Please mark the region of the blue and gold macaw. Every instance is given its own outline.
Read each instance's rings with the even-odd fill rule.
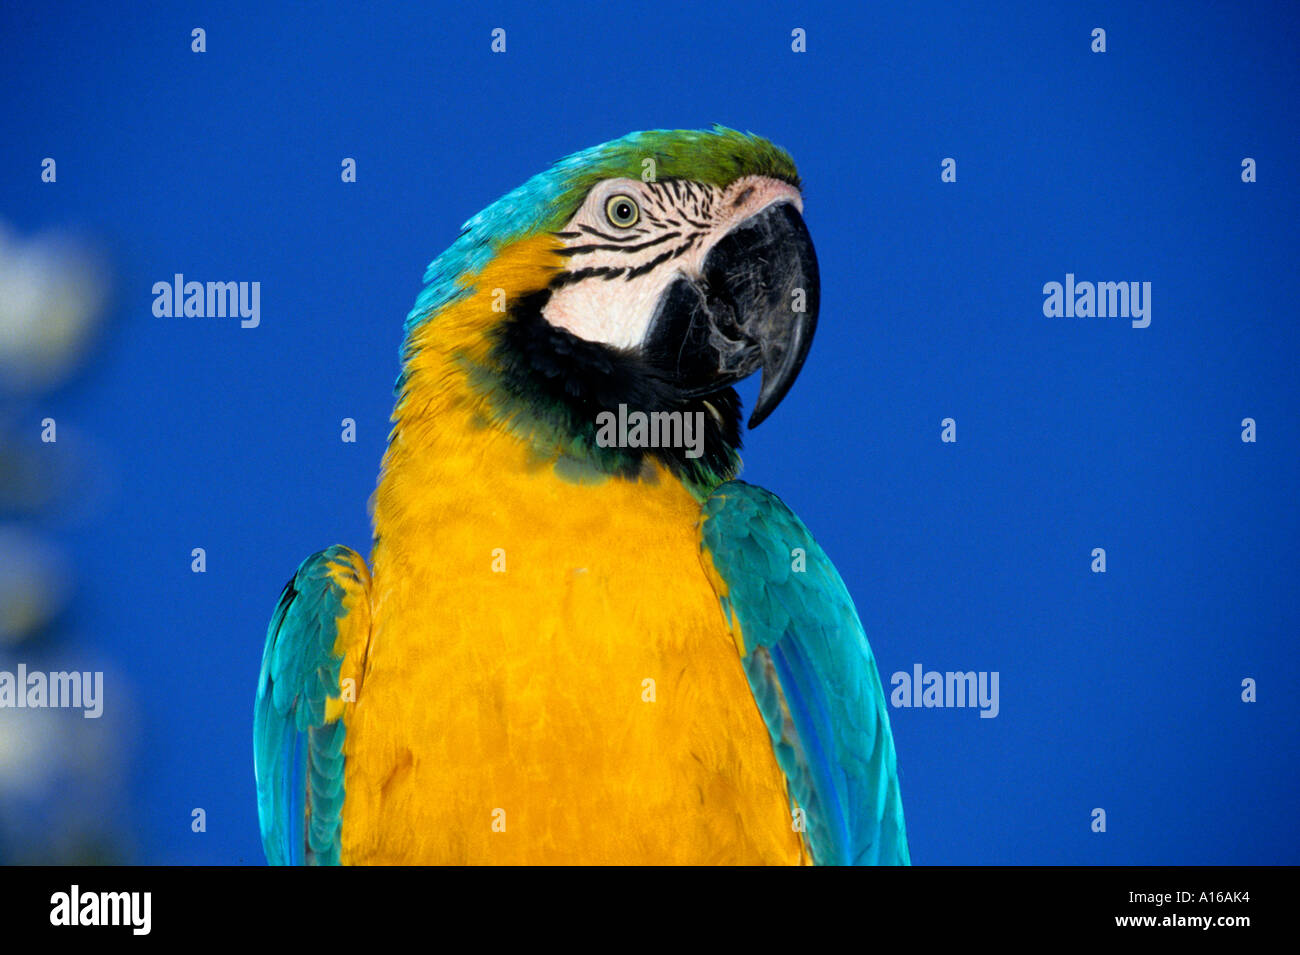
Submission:
[[[428,269],[425,288],[407,319],[392,431],[373,504],[374,538],[370,561],[339,545],[307,558],[285,589],[269,626],[255,705],[255,759],[263,843],[272,863],[908,863],[893,741],[879,675],[851,598],[832,564],[799,519],[772,493],[739,481],[740,406],[732,384],[762,369],[751,429],[780,403],[804,363],[816,324],[820,280],[795,167],[788,154],[761,138],[716,126],[712,131],[643,131],[570,156],[481,211]]]

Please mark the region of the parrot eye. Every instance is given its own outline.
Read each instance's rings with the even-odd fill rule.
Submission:
[[[605,210],[607,218],[612,225],[621,228],[629,228],[639,220],[639,207],[631,197],[624,194],[619,194],[610,197],[606,204]]]

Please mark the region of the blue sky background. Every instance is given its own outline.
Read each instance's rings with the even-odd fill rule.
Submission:
[[[1297,118],[1300,26],[1291,4],[1067,4],[655,4],[493,3],[481,9],[244,3],[121,9],[95,4],[6,4],[0,15],[0,216],[22,236],[62,226],[99,238],[111,252],[116,293],[107,331],[85,375],[32,407],[31,451],[44,415],[97,448],[88,513],[41,527],[69,553],[76,587],[64,656],[111,663],[106,706],[130,699],[135,738],[114,825],[132,862],[260,863],[251,754],[252,703],[265,628],[281,587],[303,557],[336,541],[367,550],[367,508],[387,434],[402,322],[428,264],[472,214],[560,156],[640,128],[727,125],[759,132],[790,149],[806,182],[806,214],[823,273],[821,324],[803,375],[776,415],[747,438],[745,478],[778,492],[816,533],[852,591],[884,676],[913,668],[1000,672],[1000,715],[981,720],[974,709],[891,710],[915,863],[1298,863],[1298,464]],[[261,281],[261,327],[242,330],[235,320],[154,317],[151,286],[179,272],[197,280]],[[1041,286],[1070,272],[1082,280],[1152,282],[1152,325],[1136,330],[1123,319],[1043,317]],[[507,29],[508,53],[490,54],[489,31]],[[940,419],[957,419],[958,443],[940,443]],[[190,550],[207,548],[207,574],[190,573]],[[357,158],[358,182],[340,182],[341,158]],[[1091,548],[1107,549],[1108,573],[1090,572]],[[58,183],[39,181],[44,156],[57,158]],[[357,443],[339,441],[341,418],[357,419]],[[207,53],[190,52],[191,28],[207,29]],[[1108,52],[1090,52],[1092,28],[1107,29]],[[790,52],[792,28],[807,30],[807,54]],[[942,158],[957,159],[957,183],[940,182]],[[1240,181],[1245,156],[1258,160],[1258,183]],[[1245,416],[1258,420],[1258,443],[1239,438]],[[1258,680],[1258,703],[1240,701],[1245,677]],[[1109,814],[1104,835],[1089,830],[1095,806]],[[191,832],[192,808],[207,810],[207,832]]]

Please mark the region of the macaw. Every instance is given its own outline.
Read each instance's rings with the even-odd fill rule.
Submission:
[[[269,862],[331,864],[909,864],[895,752],[878,670],[846,585],[804,525],[773,493],[738,480],[741,411],[734,383],[762,369],[750,429],[769,415],[789,390],[808,353],[819,311],[819,265],[803,218],[800,180],[789,154],[760,137],[718,126],[706,131],[646,130],[573,154],[469,218],[455,242],[432,262],[406,323],[392,428],[372,506],[371,561],[340,545],[308,557],[283,590],[268,630],[255,703],[255,767],[262,840]],[[660,428],[636,434],[635,412]]]

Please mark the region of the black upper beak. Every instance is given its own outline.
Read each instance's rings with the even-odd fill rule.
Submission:
[[[815,330],[819,304],[819,274],[814,248],[799,211],[789,202],[776,202],[732,228],[705,257],[700,280],[680,276],[663,294],[645,348],[648,357],[674,377],[687,396],[704,395],[730,385],[762,368],[760,391],[748,425],[752,429],[768,417],[789,391],[807,355]]]

